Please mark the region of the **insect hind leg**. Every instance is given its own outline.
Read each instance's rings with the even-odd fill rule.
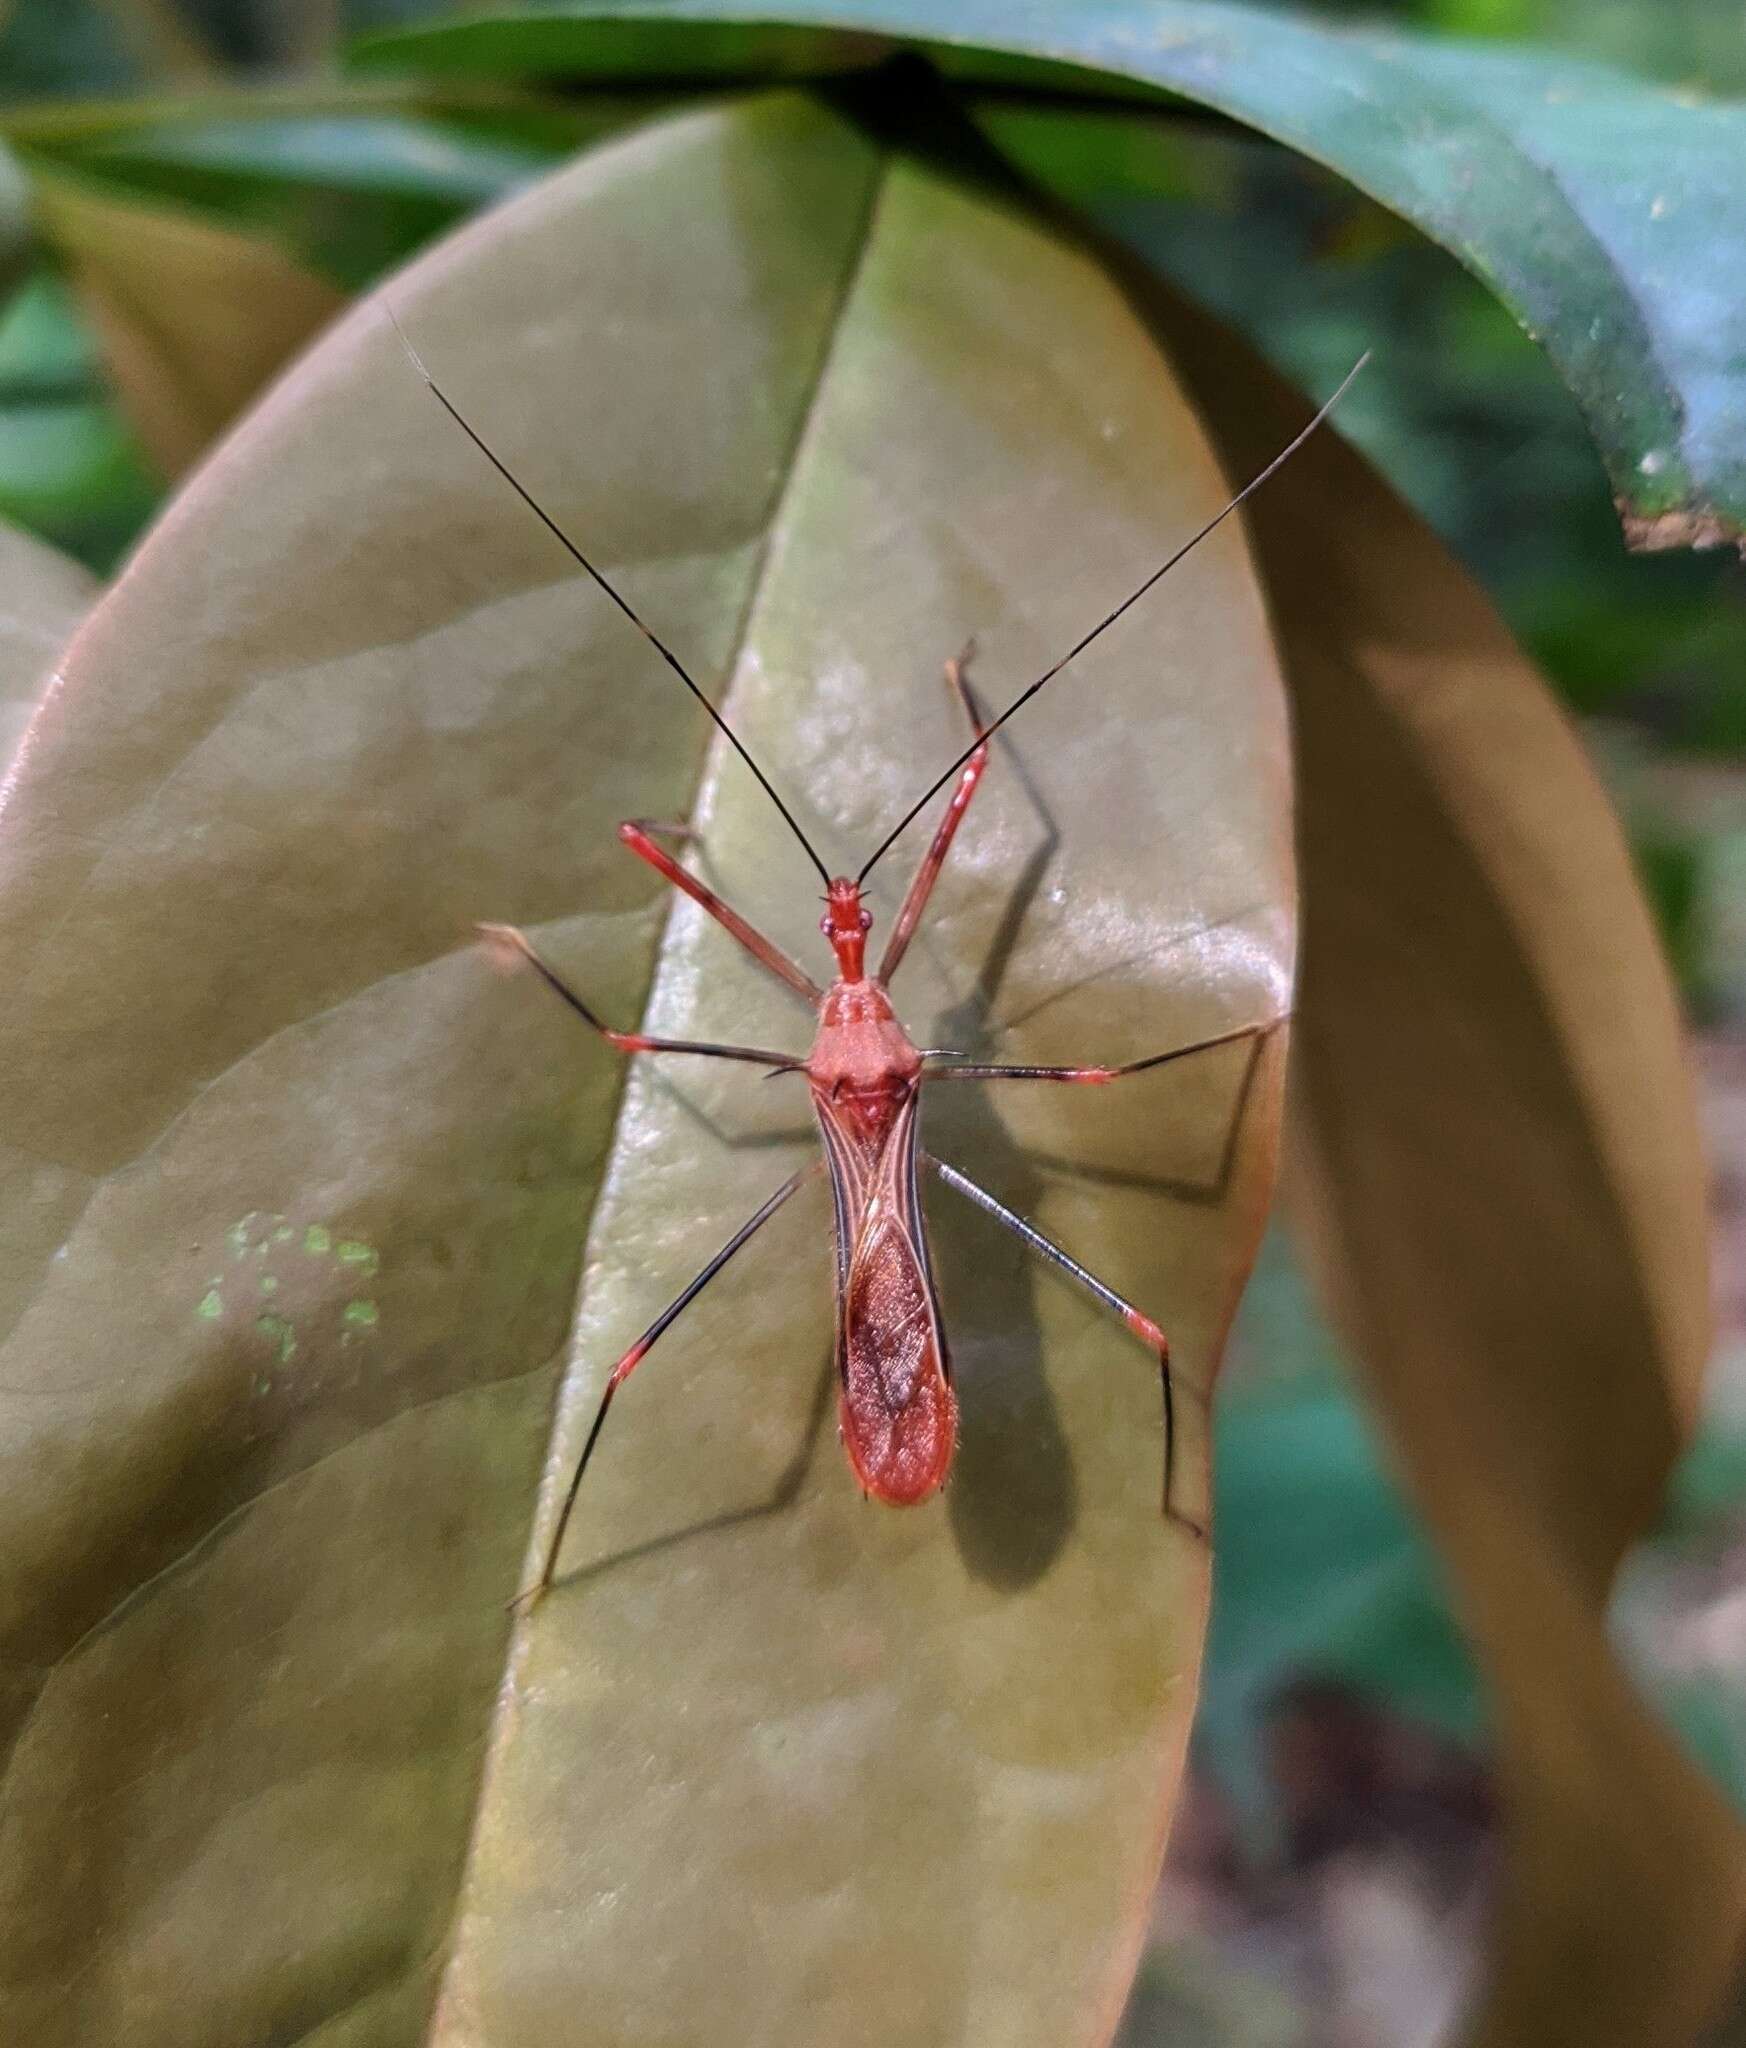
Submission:
[[[551,1587],[563,1540],[586,1472],[602,1432],[615,1393],[647,1355],[661,1336],[760,1228],[774,1216],[799,1189],[822,1171],[822,1162],[797,1169],[733,1235],[614,1365],[609,1375],[549,1541],[540,1575],[509,1604],[513,1612],[528,1609]]]
[[[1174,1388],[1168,1341],[1158,1325],[1052,1241],[972,1179],[933,1155],[923,1154],[926,1164],[947,1184],[1019,1237],[1029,1248],[1069,1274],[1102,1305],[1114,1313],[1158,1356],[1161,1379],[1164,1433],[1162,1506],[1165,1517],[1203,1541],[1206,1528],[1173,1505],[1175,1430]]]

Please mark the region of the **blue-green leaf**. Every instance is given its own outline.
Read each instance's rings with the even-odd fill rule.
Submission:
[[[635,6],[516,6],[382,37],[361,47],[359,61],[464,73],[650,77],[814,71],[857,65],[898,42],[923,45],[950,71],[973,79],[1062,81],[1107,91],[1117,83],[1210,106],[1329,166],[1437,240],[1484,280],[1544,347],[1578,400],[1602,453],[1629,538],[1645,548],[1737,542],[1746,531],[1746,293],[1746,107],[1707,102],[1568,56],[1333,26],[1221,0],[1095,0],[1069,8],[976,0],[643,0]]]

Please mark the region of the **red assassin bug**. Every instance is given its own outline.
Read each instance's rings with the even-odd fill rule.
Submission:
[[[671,1039],[612,1030],[513,926],[482,925],[485,938],[516,951],[578,1016],[622,1053],[686,1054],[752,1063],[774,1074],[805,1073],[823,1146],[822,1160],[791,1175],[733,1235],[612,1368],[535,1584],[519,1597],[532,1600],[549,1587],[570,1514],[615,1393],[685,1308],[801,1186],[828,1168],[834,1201],[840,1435],[864,1492],[895,1507],[916,1504],[940,1489],[949,1472],[957,1435],[957,1411],[918,1187],[921,1164],[1063,1269],[1124,1322],[1159,1358],[1164,1410],[1164,1512],[1201,1534],[1171,1507],[1174,1407],[1168,1344],[1158,1325],[966,1175],[921,1150],[919,1112],[923,1078],[1105,1084],[1214,1047],[1262,1036],[1280,1020],[1249,1023],[1117,1066],[986,1065],[916,1048],[886,992],[923,916],[937,878],[986,766],[990,737],[1285,463],[1326,418],[1368,359],[1359,362],[1307,426],[1214,517],[989,723],[984,721],[964,675],[969,650],[947,665],[947,675],[969,718],[972,741],[907,810],[854,877],[832,877],[766,775],[681,663],[493,452],[405,344],[424,381],[448,414],[580,567],[657,650],[763,787],[827,886],[821,929],[835,956],[837,975],[827,990],[680,864],[656,837],[688,837],[687,828],[630,820],[619,827],[623,843],[701,907],[818,1014],[814,1044],[805,1058],[760,1048]],[[867,974],[864,955],[872,919],[861,898],[866,877],[923,809],[955,776],[956,785],[894,922],[876,973]]]

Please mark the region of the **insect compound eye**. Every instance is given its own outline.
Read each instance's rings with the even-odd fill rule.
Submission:
[[[872,920],[871,913],[864,909],[859,912],[859,928],[864,933],[871,929]]]
[[[821,917],[819,923],[819,929],[827,938],[831,936],[833,928],[832,918],[828,909]]]

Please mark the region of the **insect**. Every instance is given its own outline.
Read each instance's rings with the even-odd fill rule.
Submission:
[[[1072,1277],[1156,1355],[1163,1389],[1163,1512],[1200,1534],[1172,1503],[1175,1420],[1169,1346],[1159,1325],[963,1172],[923,1150],[919,1117],[924,1082],[984,1081],[1103,1086],[1209,1049],[1265,1035],[1280,1019],[1253,1022],[1115,1066],[993,1065],[916,1047],[888,993],[988,764],[991,737],[1277,470],[1323,422],[1367,361],[1365,356],[1303,430],[1205,525],[991,721],[984,719],[967,677],[969,648],[945,669],[970,727],[970,742],[906,811],[854,876],[831,876],[771,781],[678,658],[537,502],[444,393],[402,335],[415,367],[454,423],[691,692],[771,800],[826,885],[820,929],[834,956],[836,974],[826,988],[737,913],[661,844],[690,837],[688,828],[632,819],[618,828],[622,843],[725,928],[762,966],[805,1000],[818,1018],[812,1047],[804,1057],[757,1047],[674,1039],[612,1029],[514,926],[481,925],[482,936],[524,960],[583,1022],[620,1052],[709,1057],[806,1077],[823,1157],[788,1177],[612,1366],[537,1579],[517,1600],[528,1603],[550,1587],[567,1526],[616,1392],[688,1306],[804,1184],[827,1172],[833,1196],[839,1427],[849,1462],[866,1495],[894,1506],[913,1506],[936,1492],[948,1477],[957,1438],[957,1407],[918,1185],[923,1166]],[[871,974],[865,963],[873,919],[862,898],[866,878],[947,784],[951,792]]]

